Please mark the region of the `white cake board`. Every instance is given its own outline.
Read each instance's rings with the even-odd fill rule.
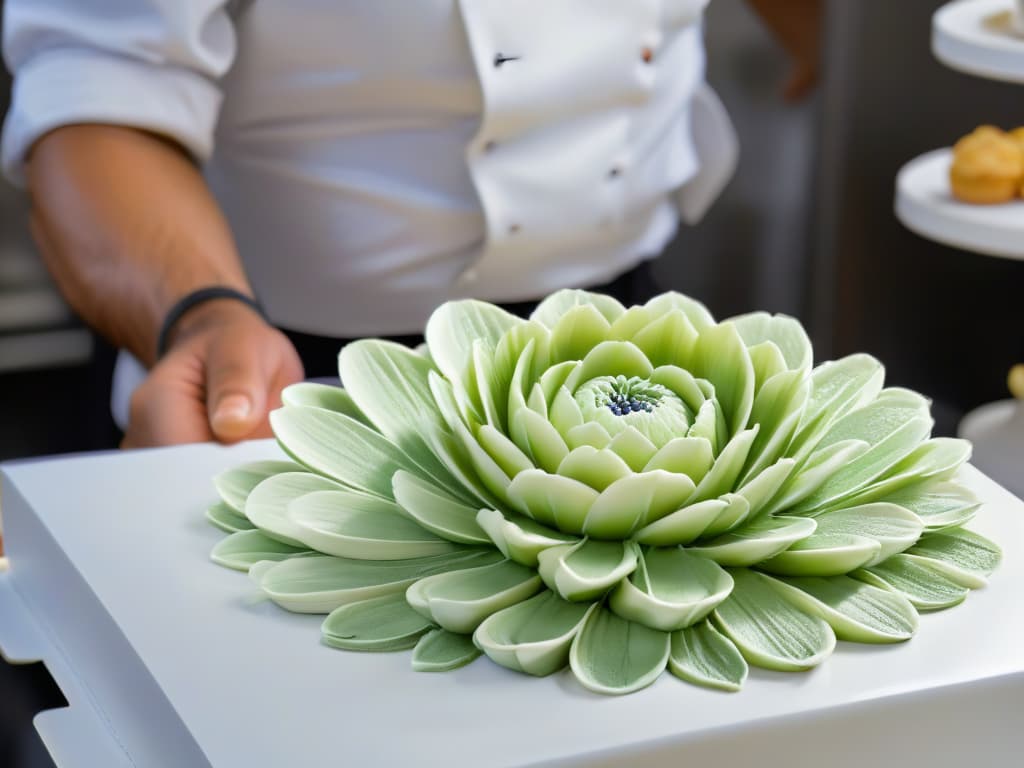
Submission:
[[[975,205],[962,202],[952,197],[948,175],[952,157],[951,149],[939,149],[917,157],[902,168],[897,177],[895,207],[896,215],[903,224],[919,235],[944,244],[992,256],[1015,259],[1024,259],[1024,199],[996,205]]]
[[[937,58],[951,68],[976,76],[1024,84],[1024,35],[1012,27],[1011,16],[1014,0],[957,0],[942,7],[932,17],[932,50]]]
[[[318,644],[319,617],[292,615],[261,599],[245,576],[210,564],[207,551],[223,536],[202,518],[214,496],[210,476],[239,462],[278,455],[274,444],[260,441],[227,449],[209,445],[8,464],[3,469],[3,516],[11,569],[0,577],[0,645],[9,658],[44,661],[70,701],[70,708],[41,715],[39,729],[59,766],[159,766],[277,768],[284,766],[649,766],[695,764],[851,768],[867,765],[1017,765],[1024,742],[1024,599],[1024,505],[971,467],[963,478],[987,503],[972,527],[1002,544],[1006,560],[987,588],[971,593],[963,606],[922,617],[919,635],[908,643],[885,647],[842,644],[823,666],[804,674],[753,672],[741,693],[730,694],[693,687],[666,674],[647,690],[615,699],[588,693],[566,672],[542,680],[516,674],[483,659],[450,674],[412,673],[409,652],[371,654],[337,651]]]

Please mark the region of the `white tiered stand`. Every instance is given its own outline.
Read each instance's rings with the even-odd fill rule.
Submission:
[[[950,191],[948,176],[952,150],[938,149],[912,160],[897,174],[895,210],[900,221],[917,234],[944,244],[990,256],[1024,260],[1024,200],[993,206],[970,205],[956,201]],[[1011,24],[1013,0],[957,0],[940,8],[933,16],[932,49],[937,58],[951,68],[981,77],[1024,84],[1024,35],[1015,33]],[[987,404],[967,414],[959,425],[959,434],[974,443],[974,463],[1017,495],[1024,497],[1024,402],[1011,399]]]

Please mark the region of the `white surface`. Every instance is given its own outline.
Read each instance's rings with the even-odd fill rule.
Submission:
[[[920,235],[944,244],[988,255],[1014,259],[1024,259],[1024,199],[996,205],[975,205],[959,201],[952,196],[948,175],[952,157],[951,149],[938,149],[918,157],[902,168],[897,177],[895,207],[897,216],[905,226]]]
[[[960,423],[958,430],[960,436],[972,441],[974,446],[972,462],[1019,497],[1024,498],[1024,401],[1010,399],[986,404],[968,413]]]
[[[337,651],[318,644],[319,617],[288,614],[260,598],[244,576],[210,564],[207,551],[223,535],[204,521],[202,512],[214,497],[210,476],[241,461],[273,456],[277,449],[265,441],[228,448],[199,446],[6,465],[4,515],[12,569],[0,581],[18,592],[75,670],[75,678],[135,766],[201,766],[200,749],[212,766],[350,765],[355,766],[627,765],[652,766],[705,760],[723,766],[747,764],[845,768],[902,763],[945,766],[1014,764],[1024,743],[1020,702],[1024,692],[1024,604],[1018,593],[1024,578],[1024,506],[970,467],[963,477],[988,502],[971,527],[999,541],[1006,558],[986,589],[973,592],[961,607],[922,617],[919,636],[904,645],[874,647],[842,643],[826,664],[806,674],[753,672],[742,693],[729,694],[692,687],[666,674],[645,692],[612,699],[585,692],[567,673],[539,680],[509,672],[484,659],[451,674],[412,673],[409,652],[370,654]],[[0,604],[0,644],[7,645],[13,616]],[[72,750],[76,733],[70,727],[63,736],[50,733],[51,746]],[[61,767],[102,763],[63,760]]]
[[[932,49],[937,58],[951,68],[982,77],[1024,84],[1024,36],[1013,28],[1014,3],[1009,0],[958,0],[942,7],[933,15],[932,32]]]

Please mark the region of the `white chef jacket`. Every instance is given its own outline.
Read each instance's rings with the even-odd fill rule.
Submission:
[[[113,0],[5,0],[4,53],[15,78],[12,104],[3,129],[2,162],[8,176],[19,181],[26,152],[38,137],[61,124],[93,122],[138,126],[170,136],[195,155],[232,226],[249,278],[272,320],[290,329],[339,336],[409,333],[421,329],[429,311],[447,299],[470,295],[499,302],[535,298],[560,287],[599,284],[662,250],[681,218],[697,220],[730,177],[736,160],[736,140],[723,108],[705,84],[701,20],[706,0]]]

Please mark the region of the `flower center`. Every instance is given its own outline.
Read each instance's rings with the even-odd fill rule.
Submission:
[[[634,427],[659,447],[675,437],[685,436],[690,424],[692,414],[676,393],[661,385],[638,377],[612,376],[602,376],[587,381],[576,390],[575,397],[585,420],[598,422],[613,436],[630,426]]]

